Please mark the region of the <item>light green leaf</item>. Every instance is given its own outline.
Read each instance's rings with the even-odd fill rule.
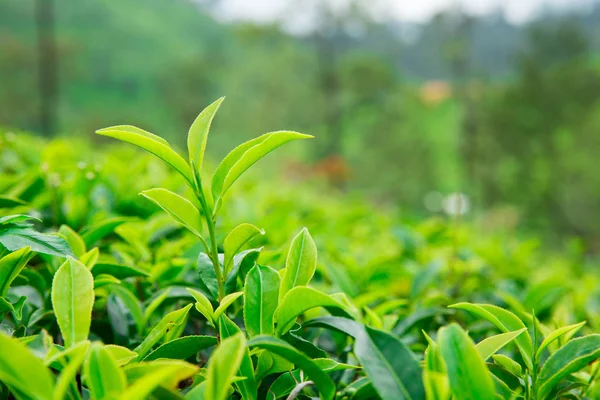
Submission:
[[[51,295],[54,312],[67,349],[68,348],[81,341],[87,340],[89,334],[91,322],[91,315],[94,302],[94,285],[93,276],[86,266],[74,259],[69,257],[65,262],[57,271],[54,276]]]
[[[61,225],[58,232],[67,242],[76,257],[80,258],[86,251],[86,247],[85,243],[79,234],[73,230],[73,229],[66,225]]]
[[[186,321],[189,310],[193,304],[189,304],[181,309],[169,313],[162,318],[159,322],[151,331],[141,344],[133,350],[138,354],[137,361],[142,360],[155,344],[162,339],[168,331],[180,326]]]
[[[246,346],[237,376],[244,378],[234,383],[244,400],[256,400],[258,388],[255,377],[254,368],[249,350]],[[219,333],[222,339],[225,339],[236,335],[241,332],[240,328],[230,319],[226,315],[222,315],[219,319],[218,323],[219,327]]]
[[[94,267],[97,262],[99,258],[99,251],[98,247],[95,247],[80,256],[79,261],[91,270]]]
[[[196,300],[195,307],[208,321],[214,324],[214,312],[212,304],[204,294],[198,291],[191,288],[185,288],[194,298]]]
[[[136,127],[127,125],[120,125],[97,130],[97,134],[114,138],[129,143],[133,144],[155,155],[164,161],[180,173],[184,177],[191,187],[194,187],[194,181],[190,171],[190,167],[184,159],[172,149],[167,141],[160,137]]]
[[[228,275],[232,267],[234,257],[241,249],[248,242],[258,235],[264,235],[264,230],[260,229],[249,223],[243,223],[232,230],[224,241],[224,274]]]
[[[515,315],[509,311],[493,305],[485,304],[458,303],[448,307],[462,309],[468,311],[486,320],[491,323],[497,328],[503,332],[517,331],[526,328],[523,322]],[[533,352],[530,333],[526,331],[515,339],[517,346],[529,370],[533,369],[531,356]]]
[[[234,182],[251,166],[270,152],[286,143],[294,140],[312,138],[312,136],[289,131],[278,131],[265,134],[259,137],[244,143],[233,150],[225,157],[215,171],[212,181],[212,191],[215,201],[218,205],[218,199],[222,198]]]
[[[582,369],[595,360],[600,357],[600,334],[594,334],[578,338],[570,341],[550,356],[543,366],[538,376],[538,382],[540,382],[538,393],[540,399],[544,399],[559,382],[569,375]]]
[[[144,311],[144,315],[145,325],[147,324],[150,318],[156,310],[165,300],[169,295],[171,291],[171,288],[166,288],[162,293],[154,298],[148,305]]]
[[[280,279],[279,275],[277,271],[267,266],[262,266],[256,265],[251,269],[247,275],[244,287],[244,321],[247,333],[250,337],[262,334],[273,334],[274,330],[274,316],[278,303]]]
[[[203,110],[193,122],[189,130],[187,140],[190,164],[197,170],[198,176],[200,176],[200,171],[202,166],[209,132],[212,121],[222,102],[225,98],[221,97]]]
[[[53,400],[63,400],[65,398],[70,386],[76,382],[76,378],[81,366],[85,359],[90,343],[88,340],[84,342],[80,342],[69,350],[70,354],[68,363],[62,370],[57,380],[53,396]]]
[[[492,356],[494,363],[502,367],[511,373],[516,376],[521,376],[522,369],[521,365],[510,358],[502,354],[496,354]]]
[[[162,358],[175,359],[179,359],[184,360],[196,354],[200,351],[209,347],[216,345],[217,341],[216,337],[210,336],[185,336],[165,343],[147,355],[144,359],[144,361],[150,361]]]
[[[585,321],[580,323],[562,327],[554,331],[545,338],[538,349],[536,355],[536,359],[539,359],[543,353],[544,350],[553,342],[559,338],[559,337],[568,333],[574,333],[581,329],[586,322]]]
[[[305,227],[293,240],[286,259],[285,274],[282,280],[280,288],[280,300],[293,288],[297,286],[304,286],[308,284],[315,273],[317,261],[317,249],[313,239]]]
[[[152,201],[165,211],[178,223],[185,227],[197,236],[201,237],[202,227],[202,217],[198,209],[188,200],[181,196],[166,189],[160,188],[155,188],[141,192],[140,194]]]
[[[106,350],[108,350],[111,355],[118,365],[121,366],[125,365],[136,358],[138,354],[133,351],[129,350],[128,348],[116,345],[109,344],[104,346]]]
[[[317,307],[333,307],[341,310],[348,314],[344,305],[327,294],[321,292],[306,286],[295,287],[288,292],[285,296],[277,309],[275,316],[277,324],[276,332],[278,336],[285,334],[288,330],[292,328],[298,316],[310,309]]]
[[[5,297],[11,284],[28,262],[30,261],[34,254],[31,252],[29,247],[25,247],[21,249],[6,255],[0,259],[0,297]]]
[[[220,304],[215,311],[213,316],[215,321],[218,321],[219,317],[226,311],[228,307],[240,297],[245,293],[242,292],[236,292],[230,294],[226,296],[221,300]]]
[[[84,368],[87,385],[91,392],[92,399],[99,400],[109,400],[116,399],[126,387],[126,379],[125,374],[119,366],[109,350],[99,344],[94,344],[90,351]]]
[[[51,400],[54,389],[54,383],[52,375],[40,359],[33,355],[27,347],[17,340],[0,333],[0,381],[26,395],[32,399],[47,400]]]
[[[454,323],[440,329],[438,336],[438,344],[440,353],[446,365],[447,373],[450,382],[450,386],[455,397],[462,400],[495,400],[495,389],[494,384],[488,369],[480,355],[478,353],[474,343],[463,329]]]
[[[132,367],[127,367],[126,372],[128,381],[134,381],[123,393],[120,397],[121,400],[147,400],[149,396],[158,386],[165,385],[169,387],[174,387],[180,381],[188,378],[192,376],[198,371],[198,367],[192,364],[178,360],[158,360],[147,363],[132,364]]]
[[[336,390],[335,385],[329,376],[324,372],[309,358],[284,341],[271,336],[261,335],[251,339],[248,344],[251,348],[256,347],[267,350],[284,358],[292,363],[305,372],[308,377],[312,380],[319,391],[322,399],[326,400],[330,400],[334,399]]]
[[[208,367],[206,379],[207,383],[205,394],[207,399],[216,400],[226,400],[228,396],[230,386],[233,382],[242,362],[245,353],[246,345],[246,340],[242,332],[223,340],[213,353],[208,363]]]
[[[526,327],[522,329],[517,331],[504,333],[492,336],[485,339],[478,343],[476,346],[478,352],[484,361],[485,361],[494,354],[517,337],[521,334],[526,331]]]

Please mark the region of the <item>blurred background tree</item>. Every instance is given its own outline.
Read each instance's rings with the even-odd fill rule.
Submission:
[[[280,18],[268,23],[225,21],[219,11],[224,1],[160,0],[85,1],[81,0],[0,0],[0,127],[11,129],[89,137],[96,128],[127,122],[156,132],[183,148],[187,128],[200,109],[221,95],[227,95],[227,106],[222,108],[211,139],[211,155],[221,156],[242,139],[285,127],[319,136],[301,154],[285,153],[290,177],[309,174],[328,183],[335,190],[359,192],[379,203],[397,206],[416,218],[441,213],[443,199],[456,190],[466,193],[471,201],[470,217],[485,226],[540,232],[559,243],[572,236],[582,237],[590,251],[600,251],[600,176],[596,161],[600,147],[600,3],[583,10],[544,11],[526,23],[512,23],[501,10],[475,16],[457,8],[441,10],[428,21],[418,23],[400,20],[391,14],[389,1],[289,1]],[[302,22],[299,30],[287,22],[292,16]]]

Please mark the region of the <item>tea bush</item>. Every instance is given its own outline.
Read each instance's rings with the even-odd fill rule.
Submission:
[[[442,219],[411,223],[396,212],[340,195],[309,182],[283,183],[243,176],[252,165],[279,146],[311,137],[289,130],[268,133],[234,148],[210,174],[204,160],[210,126],[223,99],[219,99],[200,114],[189,129],[187,161],[159,136],[126,124],[96,131],[147,150],[152,157],[122,146],[94,147],[87,140],[46,142],[22,133],[0,135],[0,327],[0,396],[4,399],[296,399],[318,397],[325,399],[598,399],[597,378],[600,352],[598,276],[590,262],[576,250],[567,255],[539,249],[536,241],[496,234],[482,235],[472,226]]]

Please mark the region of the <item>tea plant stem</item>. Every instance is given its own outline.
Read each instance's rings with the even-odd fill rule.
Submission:
[[[225,295],[225,283],[224,281],[220,263],[218,257],[218,250],[216,238],[216,216],[211,214],[210,209],[202,192],[201,185],[197,179],[195,194],[199,201],[203,211],[209,232],[209,242],[208,247],[205,240],[203,238],[202,240],[207,250],[208,255],[211,260],[213,265],[218,286],[218,291],[219,303]]]
[[[286,400],[294,400],[299,396],[303,389],[314,384],[314,382],[309,380],[309,381],[302,382],[297,385],[292,391],[289,395]]]

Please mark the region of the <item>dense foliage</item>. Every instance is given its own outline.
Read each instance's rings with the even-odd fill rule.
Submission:
[[[299,181],[293,186],[244,175],[253,164],[280,145],[311,137],[291,131],[270,132],[234,148],[214,169],[205,158],[209,129],[222,98],[200,113],[188,132],[188,161],[162,138],[128,124],[97,130],[98,134],[137,145],[153,154],[148,156],[124,147],[103,148],[61,139],[49,142],[11,131],[0,136],[0,313],[2,320],[0,339],[0,398],[35,399],[297,399],[318,396],[323,399],[597,399],[597,359],[600,355],[598,275],[575,248],[569,255],[539,253],[536,242],[501,236],[483,237],[459,220],[438,219],[408,223],[393,212],[331,193],[316,184]]]

